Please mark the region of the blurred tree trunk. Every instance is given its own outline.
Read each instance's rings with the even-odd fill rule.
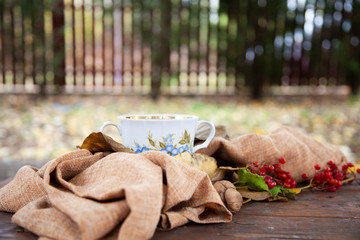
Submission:
[[[156,1],[153,6],[153,19],[155,19],[153,22],[153,27],[152,48],[151,55],[152,53],[151,85],[151,96],[153,100],[157,99],[160,93],[161,87],[161,82],[163,70],[169,68],[169,52],[170,30],[170,6],[171,2],[167,0],[160,0],[160,4]],[[156,21],[157,17],[156,14],[160,14],[160,22]],[[158,11],[157,7],[160,7],[160,12]]]
[[[65,24],[64,15],[64,4],[63,0],[58,0],[53,3],[52,8],[53,32],[53,44],[54,60],[53,64],[54,70],[54,83],[56,88],[55,90],[58,94],[64,90],[65,82],[65,49],[64,28]]]

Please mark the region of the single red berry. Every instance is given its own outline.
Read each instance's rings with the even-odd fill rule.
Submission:
[[[277,167],[280,167],[280,165],[276,163],[277,164],[273,164],[273,166],[276,170]]]
[[[337,171],[338,169],[338,167],[334,164],[330,166],[332,167],[331,168],[333,171]]]
[[[342,181],[338,181],[337,186],[337,187],[341,187],[343,185]]]
[[[317,164],[313,167],[317,170],[320,170],[320,168],[319,164]]]
[[[261,176],[265,176],[266,175],[265,172],[259,172],[260,177]]]
[[[337,185],[338,184],[338,180],[334,179],[331,179],[329,182],[330,185]]]
[[[286,179],[287,177],[285,173],[282,172],[278,174],[278,178],[282,179]]]
[[[279,161],[281,164],[285,164],[286,162],[287,161],[283,158],[280,158]]]
[[[270,171],[274,171],[275,169],[275,167],[271,165],[269,166],[268,167],[269,172]]]
[[[276,182],[271,181],[270,180],[267,184],[270,189],[271,189],[277,186]]]
[[[289,183],[285,183],[284,186],[284,188],[291,188],[291,184]]]
[[[304,179],[307,179],[308,177],[306,173],[304,173],[300,176]]]
[[[331,180],[332,176],[332,173],[331,172],[327,172],[326,170],[325,174],[326,178],[330,178]]]
[[[352,163],[348,163],[347,166],[350,167],[354,167],[354,164]]]
[[[359,175],[360,173],[360,169],[359,167],[356,171]]]
[[[266,173],[266,168],[265,167],[261,167],[259,170],[260,173]]]
[[[287,178],[283,181],[286,183],[287,183],[291,184],[292,180],[289,178]]]
[[[259,163],[257,161],[252,164],[256,167],[260,166],[259,165]]]
[[[335,165],[333,161],[329,161],[326,163],[330,166]]]
[[[286,174],[288,178],[292,178],[292,176],[290,172],[286,172]]]
[[[333,186],[326,189],[326,190],[330,192],[334,192],[338,189],[337,188]]]

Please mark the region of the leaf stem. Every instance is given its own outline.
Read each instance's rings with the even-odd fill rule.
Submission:
[[[355,178],[354,176],[349,178],[348,178],[342,181],[342,183],[345,183],[356,179]]]
[[[243,204],[245,204],[251,201],[253,199],[250,198],[245,201],[243,201]]]
[[[310,183],[309,185],[307,185],[303,187],[297,188],[301,190],[302,190],[313,187],[312,183],[311,185]]]

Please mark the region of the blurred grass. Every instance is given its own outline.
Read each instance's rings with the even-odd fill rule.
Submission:
[[[218,125],[225,125],[231,138],[248,133],[268,134],[283,124],[298,128],[320,141],[326,141],[337,145],[348,146],[354,154],[355,159],[360,159],[360,99],[352,97],[348,99],[316,98],[308,98],[299,100],[291,99],[268,99],[261,102],[256,102],[235,98],[161,98],[158,102],[154,102],[145,97],[94,96],[90,97],[70,96],[54,96],[42,100],[27,96],[3,95],[0,99],[0,160],[10,161],[24,161],[43,162],[54,158],[59,155],[73,150],[82,143],[83,139],[93,131],[97,131],[104,121],[117,121],[116,116],[126,114],[159,113],[180,113],[197,115],[201,119],[209,120]],[[107,128],[106,133],[115,139],[120,140],[115,128]]]

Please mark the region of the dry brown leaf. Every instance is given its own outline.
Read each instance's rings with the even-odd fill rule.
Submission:
[[[225,170],[236,171],[240,169],[240,167],[236,167],[224,166],[220,166],[219,169]]]
[[[226,170],[218,168],[217,168],[213,174],[211,176],[211,181],[213,182],[217,181],[222,180],[224,179],[226,174]]]
[[[269,197],[267,200],[270,202],[275,201],[288,202],[288,198],[287,197],[279,196],[281,195],[277,195],[273,197]]]
[[[236,171],[240,168],[236,168],[227,166],[219,166],[211,176],[211,181],[213,182],[225,179],[226,177],[228,180],[232,178],[233,182],[235,182],[238,180],[234,180],[234,177],[238,176],[235,171]],[[227,177],[229,177],[228,173],[231,173],[230,178]]]
[[[271,197],[272,197],[271,193],[265,191],[261,192],[250,191],[246,188],[241,188],[243,189],[238,189],[238,190],[244,198],[248,198],[253,200],[256,201],[262,201],[267,199]]]
[[[127,152],[131,153],[134,152],[130,149],[115,141],[110,137],[100,132],[93,132],[85,139],[80,147],[80,149],[86,149],[93,153],[100,152]]]

